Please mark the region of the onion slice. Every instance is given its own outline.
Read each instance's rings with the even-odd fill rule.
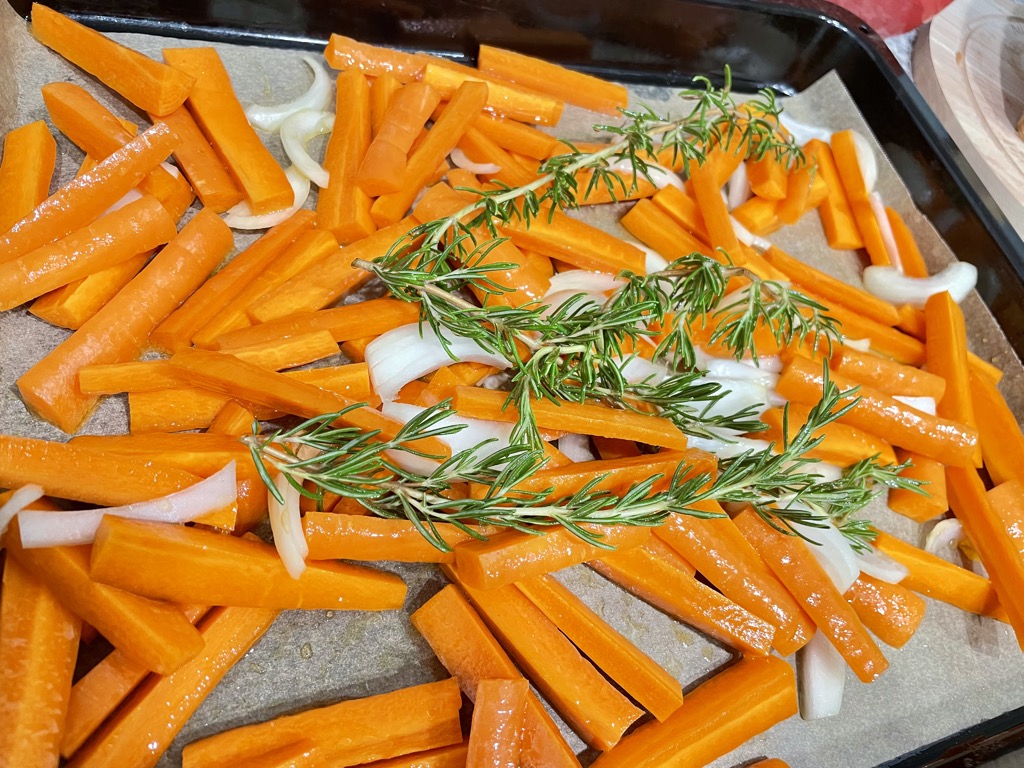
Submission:
[[[281,126],[280,133],[283,148],[294,168],[319,187],[324,188],[329,185],[330,175],[321,164],[312,159],[306,149],[306,145],[313,137],[331,132],[334,125],[334,115],[330,113],[310,110],[301,110],[289,116]]]
[[[872,146],[862,134],[855,130],[852,132],[856,157],[867,192],[872,194],[877,183],[878,173],[878,163]],[[883,209],[883,218],[887,222]],[[880,228],[883,222],[879,221]]]
[[[243,200],[224,214],[223,219],[226,224],[233,229],[248,230],[266,229],[284,222],[302,208],[309,194],[311,183],[309,179],[292,166],[288,168],[285,172],[294,193],[294,203],[288,208],[266,214],[254,215],[247,201]]]
[[[268,512],[275,546],[288,573],[294,579],[299,579],[306,567],[305,558],[308,554],[308,545],[303,535],[299,505],[300,493],[288,480],[284,473],[279,473],[274,484],[284,499],[285,504],[281,505],[268,489]]]
[[[928,552],[944,559],[952,562],[960,544],[965,535],[960,521],[952,517],[940,521],[934,525],[927,535],[924,548]]]
[[[832,131],[824,127],[803,123],[794,119],[789,113],[783,112],[779,116],[779,122],[796,144],[802,146],[813,139],[817,139],[827,144],[831,142]]]
[[[501,166],[493,163],[477,163],[472,161],[461,148],[456,147],[450,152],[449,157],[454,166],[471,172],[477,175],[490,175],[498,173],[502,170]]]
[[[252,105],[246,108],[245,113],[250,124],[258,129],[269,132],[276,132],[290,115],[301,110],[312,110],[321,111],[326,109],[330,103],[332,94],[332,83],[326,71],[316,58],[308,55],[301,55],[302,60],[312,69],[314,78],[312,83],[305,93],[288,102],[272,106]]]
[[[609,274],[581,269],[571,269],[552,275],[550,279],[550,287],[545,296],[564,291],[575,291],[579,293],[597,293],[601,294],[621,288],[626,282]]]
[[[885,554],[872,547],[868,551],[855,553],[861,572],[878,580],[892,584],[899,584],[909,573],[907,567]]]
[[[193,485],[160,498],[117,507],[69,511],[21,511],[18,516],[22,545],[26,548],[58,546],[71,546],[92,543],[103,516],[108,515],[140,520],[178,524],[188,522],[235,503],[237,499],[235,462],[231,461],[223,469]]]
[[[11,520],[29,505],[36,501],[44,495],[44,490],[41,486],[34,484],[29,484],[16,489],[4,504],[0,506],[0,536],[5,532]]]
[[[592,461],[596,458],[590,449],[589,436],[571,433],[563,436],[557,441],[558,449],[568,458],[576,463]]]
[[[903,270],[898,248],[896,244],[894,235],[881,196],[876,192],[872,192],[869,197],[869,202],[876,219],[881,237],[891,263],[898,273],[902,274]]]
[[[772,244],[767,240],[750,232],[734,217],[730,216],[733,231],[739,241],[745,245],[752,247],[758,250],[765,251],[772,247]]]
[[[914,409],[932,416],[937,415],[937,407],[935,399],[929,396],[905,396],[893,395],[894,399]]]
[[[670,169],[654,163],[647,163],[646,167],[649,178],[637,170],[637,176],[638,180],[642,178],[652,182],[657,189],[663,189],[668,186],[673,186],[681,191],[685,191],[685,186],[681,178]],[[631,179],[634,171],[632,164],[627,158],[609,163],[608,170],[624,175]]]
[[[829,576],[840,593],[844,593],[849,589],[860,574],[860,566],[851,544],[841,532],[829,521],[824,521],[826,528],[807,528],[805,534],[813,543],[808,547]],[[794,508],[803,508],[798,503]]]
[[[814,720],[834,716],[840,713],[845,685],[845,661],[822,631],[817,631],[807,645],[798,652],[798,666],[800,679],[799,696],[800,717],[805,720]]]
[[[896,305],[908,304],[918,309],[923,309],[928,298],[932,295],[947,291],[958,305],[966,298],[976,285],[978,273],[975,265],[965,262],[955,262],[936,274],[923,278],[907,276],[892,267],[882,266],[868,266],[863,273],[864,287],[871,293]]]
[[[743,204],[750,196],[751,190],[746,170],[746,163],[740,163],[727,182],[727,208],[731,211]]]

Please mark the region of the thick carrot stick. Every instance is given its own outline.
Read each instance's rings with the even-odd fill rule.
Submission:
[[[844,595],[866,627],[883,642],[892,647],[900,648],[913,636],[925,616],[925,601],[902,585],[883,582],[862,573]]]
[[[66,432],[73,432],[79,427],[96,403],[96,398],[78,390],[77,374],[85,365],[121,362],[136,358],[145,347],[151,330],[197,288],[233,245],[233,234],[218,216],[203,209],[153,260],[127,287],[69,338],[22,376],[17,382],[23,398],[34,411]]]
[[[848,424],[833,422],[815,431],[814,438],[823,437],[822,441],[812,450],[805,452],[805,456],[842,467],[847,467],[864,459],[875,458],[882,464],[896,464],[896,456],[892,447],[882,439]],[[784,434],[793,435],[806,424],[811,406],[791,402],[788,407],[788,425],[786,419],[787,410],[782,408],[771,408],[761,415],[761,421],[768,426],[767,430],[755,433],[751,436],[775,443],[775,452],[781,452]]]
[[[1019,480],[1014,479],[1001,483],[987,492],[987,496],[993,512],[1015,543],[1019,554],[1024,558],[1024,522],[1022,518],[1024,511],[1020,500],[1024,497],[1024,488]]]
[[[977,432],[970,427],[913,409],[872,388],[861,385],[855,396],[859,398],[858,404],[838,420],[886,440],[889,444],[919,453],[942,462],[948,466],[965,466],[971,463],[974,449],[978,442]],[[777,391],[783,397],[809,406],[819,403],[823,389],[823,374],[817,364],[797,354],[786,365],[777,385]],[[857,386],[856,382],[838,373],[831,373],[831,381],[843,392]],[[842,399],[841,404],[851,401],[850,397]]]
[[[457,572],[450,566],[443,566],[446,574],[460,585],[504,646],[546,698],[585,742],[598,749],[607,750],[620,740],[625,730],[644,713],[618,692],[527,597],[514,586],[509,585],[495,589],[477,590],[459,582]]]
[[[400,191],[402,185],[410,148],[434,110],[440,102],[440,94],[424,83],[411,83],[396,90],[381,123],[373,132],[373,139],[362,158],[354,181],[367,195],[374,196]]]
[[[946,386],[943,396],[937,405],[937,414],[941,417],[964,424],[975,429],[977,423],[970,387],[970,372],[968,366],[966,332],[963,313],[947,291],[928,297],[925,308],[926,330],[926,348],[928,371],[944,378]],[[979,467],[983,465],[982,448],[979,440],[973,454],[974,466]]]
[[[310,266],[288,279],[270,295],[264,297],[249,307],[248,314],[255,321],[263,323],[297,313],[321,309],[328,306],[347,293],[366,283],[372,274],[353,266],[354,259],[372,261],[387,254],[395,243],[405,238],[417,223],[412,217],[406,217],[394,225],[382,227],[371,235],[330,254],[320,262]]]
[[[364,515],[352,515],[311,511],[306,513],[303,524],[310,560],[339,559],[361,561],[436,562],[455,562],[455,553],[440,550],[426,540],[410,521],[385,519]],[[451,524],[434,524],[436,534],[451,546],[472,538],[470,534]]]
[[[951,509],[980,557],[1020,644],[1024,647],[1024,590],[1020,589],[1024,581],[1024,557],[1008,527],[1002,521],[1002,517],[1017,516],[1022,497],[1019,485],[1003,484],[993,496],[988,496],[976,469],[972,467],[947,467],[947,489]],[[992,510],[993,503],[1003,505],[1004,511],[999,515]]]
[[[686,439],[674,424],[664,418],[614,409],[603,405],[541,400],[531,400],[531,408],[540,428],[634,440],[676,450],[686,449]],[[467,417],[506,422],[518,421],[518,412],[513,405],[507,404],[506,393],[475,387],[458,387],[454,401],[454,408]]]
[[[210,434],[222,434],[234,436],[250,434],[254,416],[252,412],[235,401],[228,401],[220,410],[207,429]]]
[[[780,580],[797,600],[820,630],[829,640],[862,682],[873,682],[887,669],[888,663],[860,620],[809,549],[807,544],[798,537],[781,533],[767,523],[753,509],[749,508],[734,518],[737,526]]]
[[[172,351],[191,345],[193,336],[235,298],[272,263],[304,232],[312,228],[315,215],[312,211],[301,210],[286,221],[272,228],[203,284],[184,304],[157,327],[151,335],[152,343],[162,349]]]
[[[152,768],[194,712],[228,671],[263,635],[279,614],[276,610],[259,608],[214,608],[202,621],[199,628],[203,642],[201,654],[168,676],[151,676],[129,697],[124,706],[113,715],[89,742],[76,753],[68,765],[77,768],[97,768],[116,765]]]
[[[371,214],[378,227],[384,227],[399,222],[411,206],[414,200],[440,163],[451,151],[487,102],[489,89],[485,83],[468,81],[449,93],[451,100],[420,145],[410,154],[403,177],[400,190],[383,195],[373,203]]]
[[[229,764],[247,765],[249,760],[270,751],[304,739],[313,740],[320,765],[353,765],[462,742],[459,718],[461,699],[458,685],[454,678],[369,697],[349,700],[260,723],[237,728],[191,743],[184,748],[182,759],[184,768],[212,768]],[[388,712],[386,722],[382,722],[381,712]]]
[[[900,316],[900,321],[897,327],[904,332],[920,340],[924,340],[926,337],[924,311],[908,305],[901,305],[898,309]]]
[[[781,655],[788,655],[806,644],[814,634],[815,627],[801,607],[771,572],[729,518],[707,519],[677,514],[670,517],[666,524],[655,531],[656,535],[689,562],[728,599],[775,627],[774,645]],[[712,503],[709,511],[721,511]]]
[[[140,272],[150,259],[152,251],[143,253],[50,292],[35,300],[29,310],[32,314],[52,324],[74,330],[80,328],[83,323],[94,315]]]
[[[168,48],[163,50],[164,59],[174,68],[191,76],[195,81],[187,96],[190,111],[206,137],[224,162],[237,185],[241,188],[253,212],[258,215],[284,209],[293,203],[294,193],[282,169],[250,126],[243,109],[235,95],[230,78],[215,48]]]
[[[796,285],[813,290],[825,299],[829,307],[839,304],[854,312],[884,325],[893,326],[899,322],[899,312],[894,305],[862,290],[856,288],[796,259],[778,248],[773,246],[764,252],[764,257],[770,264],[783,273]]]
[[[458,146],[472,162],[497,166],[498,170],[488,173],[481,173],[480,177],[488,182],[497,181],[512,187],[526,185],[536,179],[536,174],[521,164],[508,152],[471,125],[458,142]],[[583,190],[588,188],[588,181],[578,177],[578,183]]]
[[[787,177],[787,193],[785,198],[778,203],[776,210],[779,220],[784,224],[795,224],[809,206],[809,198],[813,182],[812,167],[805,161],[795,163],[789,170]]]
[[[325,152],[324,167],[329,174],[329,184],[320,191],[317,206],[317,227],[331,232],[342,245],[362,239],[372,233],[377,228],[370,212],[372,202],[368,193],[356,183],[358,173],[371,141],[370,89],[365,76],[354,69],[340,74],[337,79],[336,120]]]
[[[45,123],[41,121],[35,121],[10,131],[4,139],[2,164],[0,162],[0,233],[5,233],[18,222],[30,214],[48,195],[56,160],[56,144]]]
[[[827,186],[827,196],[819,208],[822,224],[830,247],[840,250],[855,250],[863,247],[864,243],[844,188],[829,145],[815,138],[804,147],[805,154],[816,162],[816,170]]]
[[[186,604],[204,601],[218,605],[287,609],[388,610],[401,608],[407,590],[401,579],[395,575],[341,563],[310,564],[298,579],[290,577],[274,547],[259,541],[229,536],[197,528],[108,517],[100,524],[92,550],[90,575],[95,581],[147,597]]]
[[[899,253],[902,270],[907,276],[924,278],[929,276],[929,272],[913,234],[900,215],[892,207],[886,207],[886,213],[896,244]]]
[[[587,657],[623,690],[660,720],[664,720],[683,704],[683,694],[679,682],[632,643],[609,625],[597,614],[553,577],[545,575],[520,581],[516,585]]]
[[[521,761],[526,711],[530,688],[529,683],[523,678],[511,680],[503,679],[492,679],[482,680],[478,683],[468,743],[467,765],[480,766],[519,766]]]
[[[522,677],[519,671],[457,587],[450,585],[445,587],[411,615],[412,624],[426,640],[445,668],[457,679],[462,690],[470,700],[475,699],[478,681],[485,679],[516,679]],[[537,698],[530,694],[524,725],[525,735],[522,763],[527,768],[578,768],[579,763],[552,720]]]
[[[782,223],[777,214],[778,205],[777,201],[754,196],[731,211],[733,218],[752,233],[763,237],[772,234],[781,227]]]
[[[0,608],[0,658],[3,662],[4,683],[0,690],[0,718],[4,724],[0,732],[0,764],[7,766],[30,766],[42,768],[58,768],[60,739],[64,729],[81,630],[81,619],[60,603],[52,591],[12,558],[8,558],[3,572]]]
[[[370,87],[370,103],[371,131],[373,138],[377,136],[384,122],[387,112],[395,95],[402,86],[402,82],[389,72],[375,77]]]
[[[746,172],[751,191],[758,197],[774,201],[784,200],[786,196],[788,183],[787,170],[785,162],[779,159],[774,152],[769,151],[760,159],[749,159],[746,163]]]
[[[774,640],[774,627],[697,580],[692,566],[658,538],[652,538],[646,545],[621,552],[604,553],[599,560],[590,561],[589,565],[611,581],[664,612],[727,645],[747,653],[763,655],[769,653]]]
[[[945,468],[942,463],[930,458],[899,449],[896,458],[899,463],[911,462],[911,466],[900,473],[901,477],[922,482],[923,495],[906,489],[891,489],[888,493],[888,505],[891,510],[919,522],[925,522],[945,513],[948,508],[946,489]]]
[[[422,82],[432,87],[441,94],[442,99],[454,99],[454,94],[467,83],[481,83],[487,86],[485,101],[481,109],[485,106],[493,113],[521,122],[551,126],[557,124],[564,107],[564,102],[560,99],[534,91],[508,85],[496,79],[487,77],[478,71],[457,69],[448,63],[428,62],[423,69]]]
[[[62,286],[119,263],[171,240],[176,234],[175,223],[155,198],[145,196],[56,241],[0,265],[0,310],[10,309]]]
[[[588,543],[567,529],[557,528],[542,534],[511,531],[493,536],[485,540],[467,540],[455,546],[455,557],[461,582],[475,589],[490,590],[533,576],[538,576],[590,560],[603,554],[607,549]],[[585,525],[588,531],[600,537],[602,544],[622,551],[638,546],[650,539],[650,529],[643,527]]]
[[[389,74],[401,83],[406,83],[417,79],[426,63],[438,60],[425,54],[408,53],[394,49],[370,45],[338,34],[332,34],[323,54],[331,68],[342,70],[356,69],[366,75],[377,77]]]
[[[1000,392],[998,386],[985,376],[971,370],[970,377],[970,394],[974,405],[985,466],[995,485],[1024,476],[1024,436],[1013,412]]]
[[[721,184],[717,178],[715,168],[706,163],[701,166],[693,169],[691,175],[694,196],[700,209],[708,234],[711,245],[716,251],[721,248],[735,264],[743,264],[743,259],[728,210],[721,196]]]
[[[73,438],[71,443],[78,447],[130,457],[155,457],[164,464],[182,469],[202,477],[208,477],[223,468],[230,461],[236,461],[236,477],[241,478],[258,476],[248,448],[230,435],[161,433],[145,435],[86,435]]]
[[[832,134],[831,149],[836,168],[866,250],[873,265],[886,266],[891,263],[890,256],[882,239],[878,221],[869,201],[869,193],[862,175],[855,147],[855,143],[852,130],[846,130]]]
[[[88,172],[74,179],[45,200],[28,216],[22,219],[0,238],[0,264],[28,253],[93,223],[111,207],[120,200],[167,157],[180,141],[166,125],[151,128],[105,159]]]
[[[547,158],[561,145],[556,138],[537,129],[512,120],[487,114],[483,114],[474,121],[473,126],[503,149],[539,160]]]
[[[117,43],[105,36],[47,7],[33,3],[31,32],[42,43],[104,83],[140,109],[160,115],[166,114],[181,106],[193,87],[193,78]]]
[[[701,685],[687,696],[686,704],[664,723],[652,722],[641,727],[624,739],[617,748],[599,757],[594,768],[655,768],[668,765],[678,768],[701,768],[797,712],[797,696],[795,674],[789,664],[775,657],[750,658],[746,657]]]
[[[72,606],[75,613],[98,630],[116,648],[137,663],[161,674],[169,674],[196,655],[202,649],[202,639],[178,608],[95,583],[89,577],[89,547],[55,547],[25,550],[22,546],[16,520],[11,525],[4,541],[9,556],[48,587],[63,605]]]
[[[711,256],[716,252],[677,223],[671,216],[650,200],[639,200],[619,222],[632,235],[670,261],[695,253]]]
[[[690,195],[674,186],[668,185],[653,196],[652,202],[673,220],[705,245],[710,241],[704,221],[697,202]]]
[[[181,142],[174,152],[175,160],[204,206],[218,213],[224,212],[242,200],[244,195],[232,178],[227,169],[205,137],[186,107],[182,106],[164,116],[150,115],[152,121],[167,124],[179,137]]]
[[[939,402],[945,393],[946,383],[942,377],[933,372],[926,371],[846,346],[838,346],[834,350],[828,364],[832,370],[840,373],[861,384],[867,385],[885,394],[913,397],[930,397]]]

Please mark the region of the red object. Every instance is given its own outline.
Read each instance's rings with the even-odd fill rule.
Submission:
[[[936,14],[949,4],[950,0],[831,0],[836,4],[856,14],[874,29],[880,36],[885,37],[902,34],[916,28]]]

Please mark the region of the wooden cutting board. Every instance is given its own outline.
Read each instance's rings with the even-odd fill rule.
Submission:
[[[916,84],[988,190],[1019,234],[1024,238],[1024,141],[1015,130],[1017,122],[1024,114],[1024,4],[1014,0],[956,0],[919,32],[913,51],[913,75]]]

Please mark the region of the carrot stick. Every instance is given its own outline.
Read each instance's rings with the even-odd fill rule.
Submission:
[[[625,730],[643,714],[612,686],[533,603],[513,585],[484,590],[473,589],[460,582],[452,566],[443,566],[445,573],[463,589],[504,646],[546,698],[585,742],[597,749],[607,750],[620,740]]]
[[[34,2],[32,8],[32,33],[42,43],[101,81],[141,110],[163,115],[181,106],[193,87],[193,78],[117,43],[105,36],[57,12]]]
[[[60,743],[60,752],[63,757],[70,758],[144,679],[150,673],[146,668],[130,660],[121,651],[114,649],[72,686],[68,702],[67,715]],[[209,608],[201,605],[185,609],[185,616],[195,625],[209,612]]]
[[[202,649],[202,638],[177,608],[95,583],[89,577],[89,547],[55,547],[25,550],[21,545],[17,521],[11,523],[4,541],[9,557],[13,557],[24,569],[48,587],[64,606],[74,606],[74,612],[94,627],[116,648],[137,663],[161,674],[169,674],[196,655]]]
[[[478,53],[478,66],[481,71],[493,77],[513,83],[527,89],[545,94],[592,111],[618,115],[618,109],[628,107],[628,90],[623,86],[608,82],[599,78],[573,71],[562,66],[514,52],[482,44]]]
[[[51,244],[42,247],[0,265],[0,310],[9,309],[90,274],[127,260],[172,239],[176,233],[174,222],[154,197],[146,196],[106,215],[89,225]]]
[[[175,160],[204,206],[218,213],[224,212],[242,200],[244,195],[186,108],[182,106],[164,116],[149,115],[154,123],[166,123],[179,137],[181,142],[174,152]]]
[[[496,679],[482,680],[478,683],[468,743],[467,765],[480,766],[520,766],[521,758],[525,716],[530,687],[526,679],[511,680]]]
[[[273,262],[304,232],[312,227],[315,215],[310,211],[301,210],[286,221],[272,228],[203,284],[186,302],[155,329],[151,335],[151,343],[164,350],[171,351],[191,345],[193,336],[226,306],[232,302],[247,286]]]
[[[866,627],[883,642],[895,648],[903,647],[916,631],[925,616],[925,602],[910,590],[898,584],[891,584],[880,581],[862,573],[844,595]]]
[[[784,224],[792,224],[796,223],[808,207],[810,193],[813,180],[811,165],[805,161],[794,165],[789,170],[787,178],[787,193],[785,198],[779,202],[776,209],[779,220]]]
[[[399,222],[440,163],[451,151],[487,102],[489,89],[485,83],[467,81],[456,90],[445,92],[451,100],[420,145],[410,154],[403,177],[400,190],[380,196],[372,205],[371,216],[379,228]]]
[[[225,434],[235,436],[240,436],[250,433],[254,417],[253,413],[235,401],[229,401],[223,406],[207,429],[208,433]]]
[[[197,288],[232,246],[233,237],[229,229],[215,214],[204,210],[197,214],[173,241],[118,295],[68,339],[18,379],[19,389],[24,400],[34,411],[66,432],[73,432],[79,427],[96,403],[96,397],[82,394],[77,385],[78,371],[86,365],[125,361],[136,358],[145,347],[151,330]]]
[[[660,720],[664,720],[683,704],[683,695],[679,682],[626,638],[615,630],[563,585],[548,575],[521,580],[515,585],[535,605],[600,669],[623,690]]]
[[[470,700],[475,699],[478,681],[485,679],[517,679],[522,675],[457,587],[449,584],[411,614],[411,622],[425,639],[446,669],[457,679],[462,690]],[[525,768],[578,768],[579,763],[552,720],[533,693],[528,696],[522,761]]]
[[[353,266],[354,259],[372,261],[388,253],[396,242],[405,238],[417,223],[409,216],[393,225],[382,227],[371,235],[330,254],[321,261],[308,267],[291,277],[274,291],[273,295],[265,296],[249,307],[248,312],[253,320],[263,323],[300,312],[319,310],[328,306],[347,293],[366,283],[372,274]]]
[[[867,385],[885,394],[913,397],[930,397],[940,402],[945,392],[946,382],[942,377],[934,373],[903,364],[869,353],[865,353],[848,346],[837,346],[833,352],[829,361],[829,368],[840,373],[861,384]]]
[[[484,113],[475,119],[472,126],[505,150],[539,160],[547,159],[562,144],[555,138],[537,129],[509,119]]]
[[[498,170],[491,173],[483,173],[479,175],[487,181],[498,181],[511,187],[527,185],[536,179],[536,174],[521,164],[509,153],[471,125],[459,140],[458,146],[473,163],[497,165]],[[582,189],[587,189],[589,184],[583,179],[578,177],[578,182]]]
[[[921,481],[925,495],[902,489],[891,489],[888,493],[888,505],[891,510],[919,522],[925,522],[945,513],[948,508],[944,465],[933,459],[899,449],[896,458],[899,463],[910,461],[913,465],[900,473],[900,477]]]
[[[371,133],[373,137],[377,136],[383,124],[388,110],[397,91],[402,88],[402,82],[389,72],[374,78],[370,90]]]
[[[29,310],[34,315],[54,325],[76,330],[104,306],[143,269],[150,259],[153,251],[149,251],[90,275],[48,293],[35,300]]]
[[[752,233],[761,236],[766,236],[772,234],[782,226],[782,222],[777,215],[778,203],[772,200],[754,196],[731,211],[732,217]]]
[[[686,704],[663,723],[652,722],[642,726],[623,740],[617,748],[599,757],[593,768],[653,768],[668,765],[678,768],[701,768],[797,712],[797,697],[795,675],[788,663],[773,657],[745,658],[719,673],[687,695]]]
[[[699,206],[692,196],[674,186],[669,185],[657,192],[652,199],[653,203],[673,220],[705,245],[709,242],[709,236]]]
[[[871,351],[906,365],[919,366],[925,363],[925,345],[917,339],[866,317],[839,304],[831,304],[814,290],[804,287],[800,292],[812,299],[828,307],[828,314],[839,321],[842,332],[846,338],[861,339],[869,339]]]
[[[838,420],[842,423],[846,423],[882,438],[890,444],[933,458],[949,466],[964,466],[970,463],[974,449],[978,442],[977,432],[970,427],[912,409],[884,394],[866,386],[860,386],[855,396],[859,398],[858,404]],[[821,369],[815,363],[797,354],[786,365],[777,385],[777,391],[782,397],[807,405],[814,405],[820,401],[824,383]],[[829,377],[841,392],[849,390],[857,384],[842,374],[832,373]],[[841,405],[852,399],[848,397],[841,400]]]
[[[10,766],[57,767],[60,759],[59,745],[65,722],[81,631],[81,619],[61,604],[51,590],[12,558],[8,558],[3,571],[0,608],[0,657],[3,661],[4,684],[0,689],[0,718],[4,724],[0,732],[0,764]]]
[[[992,497],[987,495],[983,482],[974,467],[947,467],[947,489],[951,509],[980,557],[1020,644],[1024,647],[1024,590],[1019,589],[1024,582],[1024,558],[1007,526],[1003,524],[1002,518],[1017,515],[1022,496],[1018,492],[1020,486],[1004,484]],[[1003,512],[999,515],[992,510],[993,503],[1003,505]]]
[[[455,562],[455,553],[440,550],[426,540],[410,521],[385,519],[366,515],[352,515],[311,511],[306,513],[303,524],[310,560],[339,559],[361,561],[434,562]],[[454,525],[441,523],[434,526],[436,534],[452,547],[473,537]]]
[[[670,261],[695,253],[699,253],[711,257],[715,252],[709,246],[697,239],[685,229],[675,222],[671,216],[650,200],[639,200],[619,222],[632,235]]]
[[[839,304],[854,312],[883,325],[892,326],[899,322],[899,313],[896,307],[892,304],[854,287],[804,263],[781,250],[773,246],[763,253],[766,260],[798,286],[810,289],[825,299],[828,307]]]
[[[456,680],[448,679],[369,697],[349,700],[260,723],[237,728],[193,742],[185,747],[182,756],[183,768],[212,768],[225,765],[247,765],[249,760],[270,751],[304,739],[312,738],[320,765],[353,765],[462,742],[459,720],[461,698]],[[388,712],[386,722],[382,722],[381,712]]]
[[[71,442],[74,446],[121,456],[141,458],[153,458],[168,466],[175,467],[202,477],[207,477],[222,469],[229,461],[236,461],[236,476],[240,479],[247,477],[259,478],[248,448],[230,435],[161,433],[145,435],[85,435],[73,438]]]
[[[929,297],[925,305],[927,366],[930,372],[942,377],[946,382],[945,393],[937,405],[937,414],[944,418],[962,423],[976,430],[977,421],[971,395],[967,354],[966,332],[963,315],[959,307],[946,291]],[[974,466],[980,467],[983,463],[980,440],[973,453]]]
[[[821,632],[825,635],[862,682],[873,682],[887,669],[888,663],[852,608],[838,591],[831,579],[808,548],[807,544],[797,537],[781,533],[767,523],[752,509],[748,508],[733,519],[735,523],[771,569],[801,605]]]
[[[892,207],[886,207],[886,214],[892,231],[899,255],[902,269],[905,274],[912,277],[929,277],[929,272],[913,234],[900,215]]]
[[[847,467],[865,459],[876,458],[880,464],[896,464],[896,456],[892,447],[883,440],[858,428],[846,424],[833,422],[815,431],[814,438],[823,437],[822,442],[810,451],[804,452],[805,456],[842,467]],[[786,423],[786,411],[782,408],[771,408],[761,415],[761,421],[768,426],[767,430],[755,433],[750,436],[775,443],[775,452],[781,452],[786,427],[792,436],[807,422],[811,406],[790,402],[788,409],[788,425]]]
[[[466,768],[467,764],[468,744],[463,743],[382,761],[378,761],[370,765],[369,768]]]
[[[995,485],[1024,476],[1024,436],[1013,412],[995,384],[985,376],[972,371],[969,377],[971,397],[974,405],[985,467]]]
[[[1022,524],[1022,512],[1021,499],[1024,495],[1024,491],[1019,480],[1010,480],[996,486],[986,493],[993,512],[1015,543],[1019,554],[1024,558],[1024,524]]]
[[[788,655],[806,644],[814,634],[815,627],[801,607],[770,571],[729,518],[705,519],[683,514],[675,514],[661,527],[655,530],[656,535],[689,562],[728,599],[775,627],[774,645],[781,655]],[[710,511],[721,511],[715,503]]]
[[[200,654],[167,677],[151,676],[130,696],[125,704],[69,762],[69,768],[94,768],[117,765],[153,768],[186,722],[228,671],[262,636],[278,616],[276,610],[256,608],[214,608],[202,621],[199,627],[204,644]]]
[[[456,91],[467,83],[479,82],[488,86],[484,105],[492,112],[520,122],[552,126],[557,124],[564,108],[564,101],[538,92],[504,84],[500,81],[473,70],[463,71],[444,63],[428,62],[423,69],[422,82],[436,89],[443,99],[453,99]]]
[[[36,121],[10,131],[5,137],[3,147],[3,159],[0,165],[0,233],[5,233],[18,222],[27,216],[47,198],[56,160],[56,144],[45,123],[41,121]]]
[[[0,237],[0,264],[12,260],[92,224],[112,206],[120,200],[167,157],[178,144],[178,138],[167,126],[152,127],[99,163],[90,171],[71,181],[44,201],[28,216],[19,221],[5,234]]]
[[[366,75],[377,77],[390,75],[403,84],[417,79],[426,63],[437,59],[427,55],[415,53],[408,53],[391,48],[370,45],[333,33],[323,54],[332,68],[342,70],[355,69]]]
[[[737,264],[743,264],[743,259],[728,210],[721,196],[721,185],[716,175],[716,170],[711,164],[706,163],[691,170],[691,178],[693,193],[701,212],[708,234],[711,246],[716,250],[721,249]]]
[[[194,78],[195,82],[188,94],[189,110],[204,134],[223,161],[238,186],[243,191],[253,213],[258,215],[284,209],[293,203],[294,194],[284,172],[251,127],[235,94],[228,74],[215,48],[165,48],[162,53],[168,64]]]
[[[260,541],[240,538],[191,527],[108,517],[100,524],[92,550],[90,577],[97,582],[150,598],[188,604],[204,601],[218,605],[286,609],[387,610],[401,608],[405,597],[405,584],[395,575],[341,563],[311,563],[297,580],[290,577],[274,547]]]
[[[786,163],[778,158],[774,152],[768,151],[760,160],[749,158],[746,162],[747,178],[752,192],[758,197],[774,201],[780,201],[786,198],[788,183],[788,175]]]
[[[631,440],[682,451],[686,446],[686,438],[672,422],[660,417],[614,409],[603,405],[541,400],[531,400],[531,409],[540,428]],[[467,417],[512,423],[518,420],[518,412],[512,404],[508,404],[506,393],[475,387],[459,387],[454,398],[454,408]]]
[[[770,653],[775,631],[772,625],[750,613],[716,591],[695,579],[693,566],[685,561],[673,550],[657,538],[653,538],[645,545],[629,550],[602,554],[601,558],[587,563],[595,570],[621,587],[676,619],[743,653],[762,655]]]
[[[440,95],[429,86],[422,83],[411,83],[395,91],[380,125],[374,129],[372,141],[366,149],[355,176],[355,182],[366,194],[373,197],[401,190],[410,147],[440,101]]]
[[[474,589],[490,590],[531,577],[545,574],[598,557],[608,550],[589,543],[562,527],[542,534],[511,531],[492,536],[486,540],[466,540],[455,546],[455,557],[461,582]],[[602,544],[620,550],[626,550],[641,545],[650,538],[650,529],[645,527],[584,525],[585,530],[599,537]]]
[[[827,186],[827,196],[819,208],[822,224],[830,247],[840,250],[855,250],[863,247],[864,243],[848,199],[829,145],[822,141],[816,139],[807,143],[804,150],[808,157],[816,161],[816,170]]]
[[[338,242],[331,233],[321,230],[305,230],[257,275],[247,282],[230,301],[222,305],[217,313],[193,334],[193,343],[198,347],[211,348],[218,337],[229,331],[253,325],[247,311],[265,296],[274,295],[279,287],[296,275],[326,259],[338,250]]]

